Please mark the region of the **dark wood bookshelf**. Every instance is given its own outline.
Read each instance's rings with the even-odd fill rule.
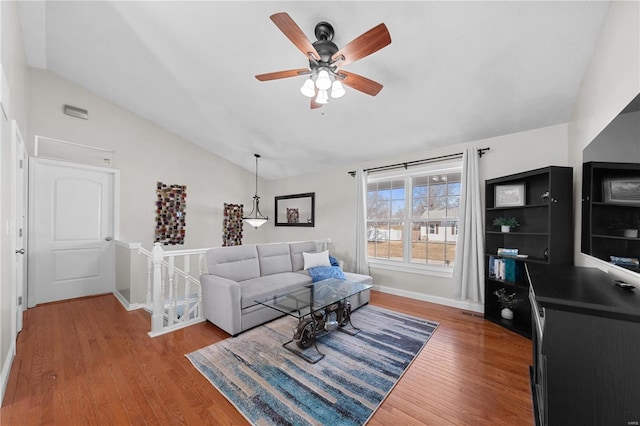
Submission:
[[[485,319],[493,322],[531,339],[532,330],[531,309],[528,296],[530,286],[523,275],[518,281],[510,281],[490,276],[488,266],[491,256],[496,258],[515,259],[524,270],[524,263],[548,265],[554,264],[573,265],[573,171],[571,167],[550,166],[544,168],[528,171],[485,181],[485,250],[486,254],[485,299]],[[495,196],[496,186],[523,184],[525,189],[522,206],[495,207]],[[509,294],[514,294],[522,301],[513,308],[514,318],[510,320],[501,317],[501,307],[494,292],[502,288]],[[520,225],[507,233],[501,232],[499,228],[492,224],[497,217],[515,217]],[[498,248],[517,248],[519,253],[529,257],[497,256]]]

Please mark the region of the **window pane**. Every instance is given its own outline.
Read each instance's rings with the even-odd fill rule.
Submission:
[[[391,218],[396,218],[400,219],[404,218],[405,205],[405,201],[403,200],[395,200],[391,202]]]
[[[448,195],[460,195],[461,191],[461,183],[459,182],[449,182],[448,185]]]
[[[390,208],[391,206],[389,201],[383,200],[378,197],[378,192],[369,193],[367,201],[367,219],[385,219],[389,218],[390,214]]]
[[[413,263],[417,263],[426,264],[427,262],[427,226],[426,222],[413,222],[412,225],[412,236],[411,253],[411,257],[410,261]]]
[[[404,261],[404,252],[403,233],[404,223],[394,223],[390,225],[389,238],[389,260]]]
[[[428,199],[429,205],[429,218],[446,218],[447,197],[431,197]]]
[[[413,203],[412,218],[415,219],[424,219],[428,218],[428,211],[426,207],[426,201],[423,199],[415,199],[414,197]]]
[[[421,221],[412,223],[411,263],[447,266],[453,266],[455,258],[455,254],[458,225],[457,221]]]
[[[447,218],[459,218],[460,197],[458,196],[449,196],[447,199]]]
[[[369,257],[382,259],[403,261],[404,257],[403,248],[403,241],[402,237],[404,224],[402,222],[398,223],[378,222],[369,222],[367,235],[368,241],[368,253]]]

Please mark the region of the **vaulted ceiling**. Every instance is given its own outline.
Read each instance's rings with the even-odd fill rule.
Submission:
[[[437,1],[357,1],[315,2],[175,1],[153,2],[107,1],[93,2],[20,2],[21,22],[29,66],[46,69],[253,172],[255,164],[253,153],[261,153],[260,176],[267,179],[294,176],[327,168],[384,158],[567,122],[609,6],[605,1]],[[375,97],[347,88],[347,95],[313,111],[299,90],[306,78],[302,76],[260,83],[255,74],[306,67],[309,61],[268,18],[276,12],[287,12],[313,43],[315,25],[322,20],[331,23],[335,30],[334,42],[341,47],[382,21],[388,27],[393,43],[378,52],[344,68],[381,83],[385,88]]]

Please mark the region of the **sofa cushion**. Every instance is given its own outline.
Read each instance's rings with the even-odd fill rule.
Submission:
[[[303,252],[304,268],[306,270],[314,267],[325,266],[331,266],[329,259],[328,249],[324,251],[317,253],[313,253]]]
[[[317,251],[316,247],[316,243],[312,241],[304,241],[306,242],[289,243],[291,256],[292,270],[293,272],[300,271],[304,269],[304,265],[303,252],[312,253]]]
[[[239,283],[241,288],[241,305],[242,309],[258,304],[254,300],[263,299],[284,291],[312,284],[310,276],[303,274],[291,272],[285,272],[275,275],[271,275],[250,279]]]
[[[257,249],[260,266],[260,275],[265,276],[285,272],[292,272],[292,268],[290,252],[288,243],[275,243],[271,244],[261,244],[257,245]]]
[[[255,245],[242,246],[220,247],[207,250],[207,264],[209,273],[218,276],[235,281],[244,281],[250,279],[260,277],[260,269],[257,251]]]

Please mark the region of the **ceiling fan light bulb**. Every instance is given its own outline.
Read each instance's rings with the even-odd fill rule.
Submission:
[[[328,90],[331,86],[331,80],[327,71],[323,69],[318,74],[318,76],[316,82],[316,87],[320,90]]]
[[[311,98],[316,95],[315,94],[315,88],[314,83],[312,79],[307,79],[304,84],[301,88],[300,90],[303,95],[307,97]]]
[[[320,104],[327,104],[328,102],[328,95],[326,90],[319,90],[318,93],[318,95],[316,99],[316,102]]]
[[[335,80],[332,85],[331,92],[331,97],[334,98],[340,98],[345,95],[346,92],[341,82],[337,80]]]

